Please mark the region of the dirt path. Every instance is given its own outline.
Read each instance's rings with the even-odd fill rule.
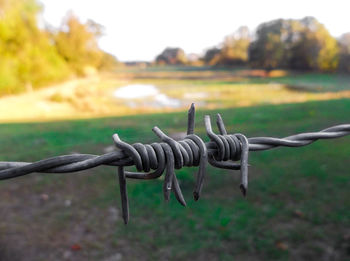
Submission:
[[[15,121],[42,121],[55,119],[82,118],[95,115],[108,114],[108,107],[112,102],[110,98],[110,92],[112,87],[121,83],[111,79],[103,79],[99,76],[93,76],[93,77],[71,80],[67,82],[32,91],[17,95],[6,96],[0,99],[0,121],[4,122]]]

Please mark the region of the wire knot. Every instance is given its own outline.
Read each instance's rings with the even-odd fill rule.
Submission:
[[[205,125],[207,133],[210,139],[216,150],[209,158],[209,163],[213,166],[220,168],[226,169],[241,170],[241,181],[240,188],[244,196],[246,195],[248,186],[248,162],[249,144],[248,140],[245,135],[239,133],[233,134],[227,134],[225,126],[220,114],[217,114],[217,121],[216,121],[220,134],[220,135],[215,134],[212,130],[211,124],[211,120],[209,115],[205,115]],[[240,160],[240,163],[236,163],[237,160]]]
[[[243,134],[236,134],[228,135],[220,115],[218,115],[217,124],[221,135],[217,135],[211,130],[210,116],[205,116],[205,125],[211,142],[206,145],[200,137],[194,134],[195,116],[195,110],[193,103],[188,113],[187,137],[179,141],[173,139],[164,133],[161,129],[156,126],[151,130],[163,141],[159,143],[145,144],[139,143],[129,144],[121,140],[117,134],[113,135],[115,145],[125,153],[133,162],[138,172],[133,172],[125,171],[123,166],[118,166],[118,171],[123,213],[124,222],[127,223],[129,218],[128,203],[126,185],[126,178],[143,179],[154,179],[159,177],[165,172],[163,187],[163,193],[166,201],[170,200],[170,192],[173,191],[177,200],[184,206],[186,206],[185,200],[181,191],[179,183],[175,174],[175,169],[180,169],[186,166],[199,166],[194,189],[193,196],[196,201],[199,199],[203,185],[207,164],[208,162],[215,167],[227,169],[241,170],[241,183],[240,187],[244,196],[246,194],[248,182],[248,153],[249,147],[248,140]],[[235,162],[240,159],[240,164]]]
[[[137,143],[131,145],[121,140],[117,134],[113,135],[114,142],[117,147],[125,152],[126,155],[132,159],[136,167],[139,172],[132,172],[124,171],[123,167],[118,168],[119,181],[122,201],[123,214],[124,222],[127,223],[129,218],[128,211],[128,204],[125,178],[144,179],[154,179],[159,177],[165,172],[163,191],[165,200],[169,201],[170,195],[170,191],[173,190],[176,198],[183,206],[187,206],[177,179],[175,173],[175,169],[180,169],[185,166],[199,166],[193,195],[195,200],[199,199],[203,184],[208,158],[208,154],[206,145],[200,137],[194,134],[194,125],[195,113],[194,104],[191,105],[188,116],[188,122],[187,135],[184,140],[177,141],[168,136],[159,128],[156,126],[151,130],[163,141],[160,143],[145,144]],[[156,171],[149,173],[151,169]]]

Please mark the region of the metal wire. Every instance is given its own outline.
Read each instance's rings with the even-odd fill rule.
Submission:
[[[218,113],[216,123],[220,134],[216,134],[212,131],[210,116],[206,115],[204,119],[206,131],[210,141],[206,143],[198,136],[194,134],[195,110],[194,103],[188,111],[187,135],[183,140],[177,141],[168,136],[158,127],[151,129],[162,141],[149,144],[136,143],[131,145],[121,140],[117,133],[112,136],[118,150],[103,155],[81,154],[64,155],[41,160],[36,162],[0,162],[0,180],[14,178],[35,172],[44,173],[67,173],[80,171],[93,168],[101,165],[118,166],[118,173],[124,221],[127,225],[129,218],[129,210],[126,183],[126,178],[139,179],[158,179],[165,171],[163,190],[165,200],[169,200],[171,190],[181,205],[186,206],[186,202],[184,198],[175,174],[175,170],[185,167],[199,166],[193,193],[195,201],[199,199],[203,185],[206,169],[208,163],[217,168],[239,170],[241,174],[241,180],[240,189],[245,197],[248,187],[248,151],[256,151],[267,150],[282,146],[287,147],[299,147],[308,145],[320,139],[328,139],[342,137],[350,134],[350,124],[337,125],[317,132],[302,133],[283,138],[265,137],[258,137],[248,138],[241,133],[228,134],[221,117]],[[135,165],[137,172],[126,172],[123,167]]]

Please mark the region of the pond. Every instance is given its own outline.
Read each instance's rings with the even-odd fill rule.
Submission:
[[[183,102],[178,99],[172,98],[163,93],[161,93],[159,89],[154,85],[148,84],[131,84],[124,86],[120,87],[113,92],[114,97],[122,100],[130,107],[139,107],[162,108],[166,107],[171,108],[178,108],[183,106]]]

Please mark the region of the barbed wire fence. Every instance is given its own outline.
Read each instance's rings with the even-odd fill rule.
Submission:
[[[151,129],[162,141],[149,144],[136,143],[131,145],[121,140],[117,134],[112,135],[117,150],[103,155],[81,154],[64,155],[45,159],[35,162],[0,162],[0,180],[9,179],[29,174],[34,172],[41,173],[69,173],[94,168],[101,165],[117,166],[121,199],[123,221],[126,225],[129,220],[129,209],[126,182],[127,178],[144,180],[157,179],[165,172],[163,187],[163,192],[165,200],[169,201],[171,190],[180,204],[186,207],[186,202],[183,196],[179,183],[175,174],[175,169],[198,166],[193,194],[194,200],[199,200],[208,163],[216,168],[236,170],[240,170],[241,183],[239,187],[243,195],[246,195],[248,187],[248,155],[250,151],[259,151],[272,149],[278,147],[299,147],[308,145],[320,139],[329,139],[342,137],[350,134],[350,124],[337,125],[320,131],[297,134],[283,138],[267,137],[256,137],[248,138],[240,133],[228,134],[221,116],[217,114],[216,123],[220,134],[213,133],[210,116],[206,115],[204,119],[206,131],[210,141],[205,143],[202,139],[194,133],[195,123],[195,108],[193,103],[188,112],[187,134],[184,139],[177,141],[167,135],[158,126]],[[126,166],[136,166],[137,172],[124,171]]]

